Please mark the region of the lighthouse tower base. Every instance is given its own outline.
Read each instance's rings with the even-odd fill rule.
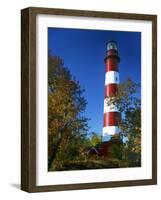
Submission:
[[[120,137],[119,133],[117,134],[109,135],[105,134],[103,138],[102,137],[103,140],[99,150],[101,156],[105,157],[109,159],[111,158],[116,159],[121,159],[122,157],[122,150],[121,150],[123,143],[121,138]]]

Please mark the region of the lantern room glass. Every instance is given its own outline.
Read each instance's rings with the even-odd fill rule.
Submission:
[[[111,41],[107,43],[107,51],[112,50],[113,49],[117,51],[117,43],[115,41]]]

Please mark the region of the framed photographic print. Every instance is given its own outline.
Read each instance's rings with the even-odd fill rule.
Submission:
[[[72,10],[45,8],[35,8],[31,7],[21,10],[21,65],[22,69],[21,84],[21,108],[22,112],[21,123],[21,188],[27,192],[34,192],[98,188],[145,185],[152,185],[157,184],[157,15],[152,15]]]

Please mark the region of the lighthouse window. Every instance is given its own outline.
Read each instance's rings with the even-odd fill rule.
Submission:
[[[118,78],[116,76],[116,81],[118,81]]]

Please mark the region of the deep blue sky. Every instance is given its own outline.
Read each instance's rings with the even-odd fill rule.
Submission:
[[[106,52],[106,43],[110,40],[114,40],[117,42],[119,54],[121,60],[119,64],[120,82],[121,82],[129,78],[136,82],[141,82],[141,32],[131,32],[113,31],[91,30],[59,28],[48,28],[48,48],[51,49],[52,53],[53,54],[61,57],[64,61],[65,66],[68,67],[72,74],[80,83],[81,87],[85,89],[84,95],[88,103],[85,114],[88,117],[92,119],[89,121],[90,131],[94,131],[102,134],[103,122],[103,114],[104,92],[105,72],[105,68],[104,59]]]

